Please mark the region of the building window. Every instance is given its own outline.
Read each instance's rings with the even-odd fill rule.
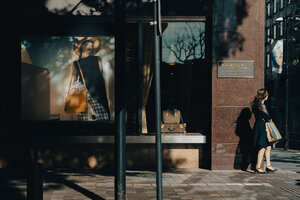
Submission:
[[[281,10],[284,6],[284,0],[280,0],[280,8]]]
[[[288,4],[291,4],[291,1],[293,0],[288,0]]]
[[[268,53],[266,57],[266,67],[269,68],[270,68],[270,54]]]
[[[280,22],[280,36],[283,36],[283,22]]]
[[[277,11],[277,0],[274,0],[274,8],[273,6],[274,10],[274,13],[278,12]]]
[[[267,28],[267,41],[269,44],[270,40],[270,35],[271,37],[270,32],[270,28]]]
[[[271,14],[271,4],[269,2],[267,5],[267,16],[269,17]]]
[[[273,27],[273,38],[276,39],[277,39],[277,26],[275,24]]]

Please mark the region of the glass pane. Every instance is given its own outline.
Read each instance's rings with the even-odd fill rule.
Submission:
[[[182,64],[184,63],[191,62],[198,59],[205,59],[205,23],[201,22],[174,22],[165,24],[163,33],[162,42],[162,61],[171,65],[178,63]]]
[[[270,16],[271,14],[271,6],[269,2],[267,5],[267,16]]]
[[[100,36],[95,36],[29,36],[23,37],[21,41],[22,81],[22,120],[59,120],[82,121],[105,121],[114,119],[114,36]]]
[[[206,59],[205,36],[205,22],[171,22],[162,24],[163,33],[162,37],[161,68],[162,117],[163,123],[179,123],[177,122],[185,123],[187,133],[200,133],[205,134],[209,132],[208,124],[210,124],[209,119],[210,98],[209,94],[211,89],[210,84],[210,77],[211,69]],[[180,111],[181,118],[177,117]]]
[[[277,39],[277,26],[275,24],[273,27],[273,35],[274,39]]]

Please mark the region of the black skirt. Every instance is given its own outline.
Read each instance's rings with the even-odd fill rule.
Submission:
[[[265,122],[264,120],[256,120],[254,126],[253,130],[254,134],[254,147],[259,148],[263,147],[264,148],[271,145],[268,140],[267,137],[266,127]]]

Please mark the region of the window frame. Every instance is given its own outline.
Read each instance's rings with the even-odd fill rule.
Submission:
[[[269,43],[271,39],[270,36],[271,38],[271,32],[270,27],[267,27],[266,31],[266,35],[267,43]]]
[[[267,53],[266,58],[266,68],[270,68],[271,67],[270,63],[271,65],[270,58],[270,53]]]
[[[266,17],[270,17],[271,15],[271,3],[270,2],[266,4]]]
[[[280,9],[283,9],[284,7],[284,0],[280,0]]]
[[[273,12],[274,14],[277,13],[277,0],[274,0],[273,5]]]
[[[277,30],[277,24],[273,24],[273,29],[272,27],[273,31],[273,38],[275,41],[278,37]]]

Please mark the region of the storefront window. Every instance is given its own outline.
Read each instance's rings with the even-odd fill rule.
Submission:
[[[209,99],[209,69],[206,62],[205,22],[170,22],[163,24],[163,28],[161,58],[161,77],[162,81],[161,85],[162,95],[162,110],[163,114],[169,111],[180,111],[182,119],[181,118],[182,123],[186,123],[186,132],[201,132],[203,133],[207,131],[205,116],[208,112],[207,111]]]
[[[24,36],[21,41],[22,81],[22,120],[54,120],[58,121],[62,120],[73,121],[107,121],[114,120],[114,103],[115,99],[114,88],[114,36],[100,35],[95,36]]]
[[[193,60],[205,59],[205,23],[194,23],[176,22],[171,23],[165,23],[165,29],[163,33],[162,42],[162,62],[166,63],[170,65],[178,64],[182,64],[195,61]]]
[[[188,133],[200,133],[205,134],[209,133],[210,108],[211,98],[210,100],[211,84],[211,66],[207,60],[206,25],[205,21],[190,22],[176,21],[164,22],[163,19],[160,55],[161,83],[161,105],[162,123],[165,123],[166,116],[171,116],[176,113],[181,115],[177,118],[178,122],[186,125],[185,130]],[[145,134],[155,133],[155,112],[153,112],[155,105],[153,75],[154,77],[153,62],[153,27],[147,23],[139,23],[138,26],[130,25],[130,33],[127,39],[127,80],[131,82],[128,86],[128,100],[128,121],[133,121],[138,117],[141,121],[139,124],[141,132]],[[142,90],[139,98],[136,94],[137,85],[141,85]],[[137,104],[139,105],[140,114],[136,115],[134,110]],[[138,79],[133,75],[142,68]],[[131,30],[138,29],[137,27],[141,27],[135,33]],[[135,103],[135,99],[139,99],[140,103]],[[139,35],[140,40],[136,38],[135,34]],[[135,52],[134,49],[140,49]],[[136,62],[136,58],[139,58]]]

